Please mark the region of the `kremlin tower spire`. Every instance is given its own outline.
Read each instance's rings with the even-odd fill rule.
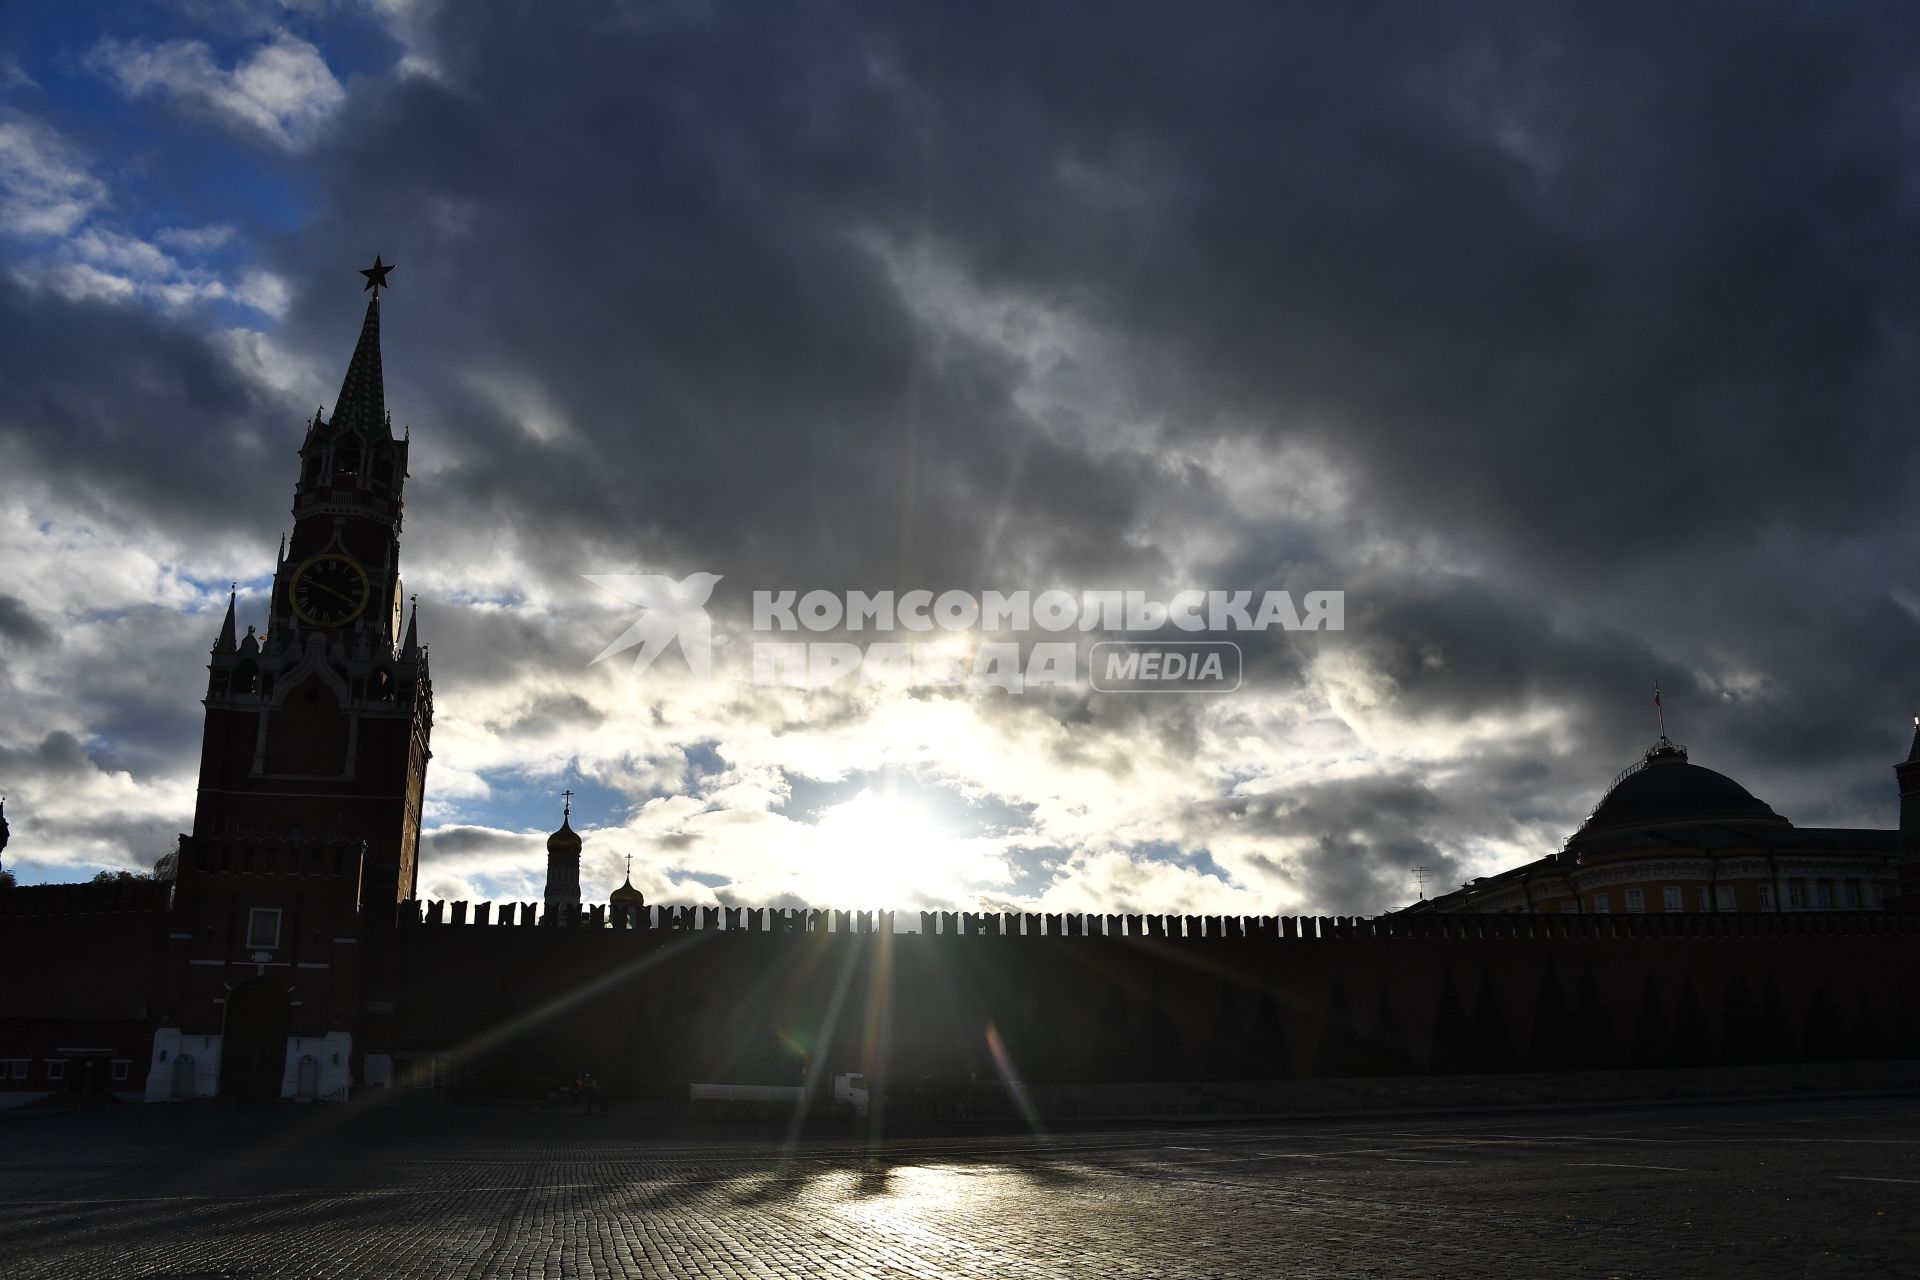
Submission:
[[[235,608],[237,595],[237,583],[231,585],[229,603],[222,626],[213,649],[214,654],[229,654],[235,652],[237,647],[236,640]]]
[[[372,291],[358,340],[338,396],[330,423],[335,430],[356,429],[367,435],[388,435],[386,417],[380,341],[380,288],[386,286],[386,276],[393,268],[393,264],[383,264],[377,254],[374,266],[360,272],[368,278],[364,288]]]

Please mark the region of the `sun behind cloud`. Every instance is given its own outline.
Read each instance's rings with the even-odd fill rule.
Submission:
[[[869,788],[844,802],[824,810],[812,828],[811,866],[797,868],[798,874],[824,903],[879,902],[891,905],[921,900],[967,900],[984,884],[1004,883],[1008,868],[989,840],[962,838],[920,807],[887,791]]]

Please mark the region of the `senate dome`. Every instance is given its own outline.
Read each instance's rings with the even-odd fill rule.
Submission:
[[[1572,844],[1589,837],[1651,827],[1698,823],[1760,822],[1791,825],[1732,778],[1689,762],[1685,748],[1662,737],[1636,764],[1617,778],[1568,843]]]
[[[1557,852],[1464,882],[1458,890],[1419,900],[1409,911],[1457,913],[1639,913],[1684,914],[1884,910],[1898,888],[1897,860],[1902,841],[1898,830],[1796,826],[1727,775],[1690,763],[1686,749],[1663,735],[1635,763],[1615,777],[1591,812]],[[1908,821],[1920,825],[1920,726],[1917,720],[1915,743],[1900,772]]]

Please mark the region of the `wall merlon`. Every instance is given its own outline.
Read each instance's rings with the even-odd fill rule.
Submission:
[[[25,917],[167,911],[172,901],[173,883],[168,881],[130,879],[92,883],[20,886],[0,893],[0,916]]]
[[[1764,938],[1790,936],[1903,936],[1916,932],[1915,917],[1883,912],[1473,914],[1417,913],[1377,917],[1116,915],[922,911],[918,913],[921,936],[940,939],[996,937],[1103,938],[1198,946],[1254,942],[1373,943],[1488,940]],[[894,911],[836,909],[716,907],[677,905],[641,908],[632,920],[604,905],[557,907],[542,915],[538,903],[484,903],[414,900],[399,905],[400,923],[443,927],[547,924],[589,936],[618,931],[646,936],[685,933],[873,935],[895,933]],[[165,911],[170,886],[162,882],[134,882],[26,887],[0,897],[0,916],[72,915],[107,911]]]

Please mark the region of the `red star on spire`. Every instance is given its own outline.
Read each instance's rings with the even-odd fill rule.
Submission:
[[[368,278],[364,289],[377,291],[380,287],[388,287],[386,277],[394,268],[394,264],[383,264],[380,255],[377,254],[374,264],[369,268],[360,270],[360,274]]]

